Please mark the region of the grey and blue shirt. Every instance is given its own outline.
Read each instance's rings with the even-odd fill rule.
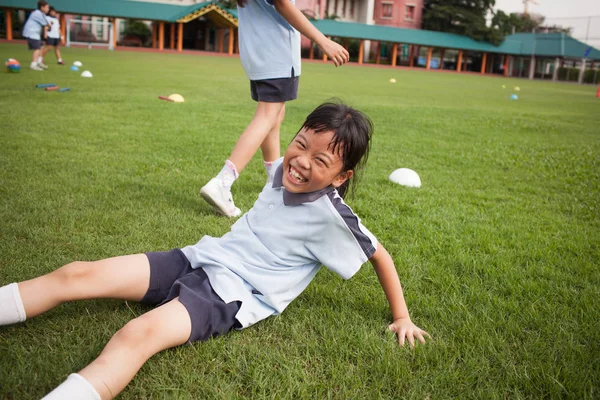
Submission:
[[[48,25],[48,21],[45,14],[39,10],[34,10],[30,15],[25,24],[23,28],[23,37],[35,40],[41,40],[42,31],[44,26]]]
[[[195,245],[181,249],[194,268],[203,267],[215,292],[226,302],[241,301],[242,305],[236,317],[243,329],[269,316],[281,313],[308,285],[322,265],[346,279],[351,278],[376,251],[377,240],[361,223],[359,219],[331,186],[317,192],[295,194],[285,190],[282,183],[283,169],[281,158],[273,165],[276,170],[273,183],[265,186],[251,210],[245,214],[232,226],[231,231],[220,238],[205,236]]]
[[[295,29],[278,13],[273,4],[273,0],[248,0],[244,7],[238,7],[240,59],[248,79],[253,80],[260,80],[282,78],[288,78],[294,76],[300,76],[301,72],[300,49],[300,33]],[[289,0],[293,5],[295,0]]]

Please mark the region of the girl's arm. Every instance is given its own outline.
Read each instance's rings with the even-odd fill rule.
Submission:
[[[302,34],[318,45],[334,63],[336,67],[340,66],[349,61],[349,54],[344,47],[326,37],[318,30],[314,26],[298,8],[288,0],[274,0],[274,7],[286,20],[291,25]]]
[[[374,268],[387,299],[392,313],[393,321],[387,328],[393,331],[397,334],[400,345],[404,345],[405,337],[409,342],[412,348],[414,346],[414,341],[416,337],[421,343],[425,343],[424,335],[429,337],[429,334],[418,327],[411,321],[404,297],[399,278],[392,259],[386,249],[379,243],[377,249],[370,260]]]

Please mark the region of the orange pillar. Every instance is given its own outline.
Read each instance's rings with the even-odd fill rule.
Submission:
[[[311,41],[309,53],[309,59],[312,60],[314,59],[314,43]]]
[[[322,58],[323,62],[327,62],[328,58],[327,54],[325,53],[324,52]],[[330,38],[329,38],[330,40],[332,39]]]
[[[12,9],[6,8],[4,10],[5,19],[6,37],[7,40],[11,40],[13,39],[12,32]]]
[[[456,71],[459,72],[461,72],[462,66],[463,52],[461,51],[459,51],[458,55]]]
[[[170,23],[170,43],[169,47],[172,51],[174,49],[175,45],[175,25],[172,23]]]
[[[398,48],[398,44],[396,43],[393,44],[392,55],[392,66],[395,67],[396,65],[397,52]]]
[[[413,67],[414,65],[414,45],[410,45],[409,54],[409,67]]]
[[[159,49],[161,52],[164,48],[164,22],[162,21],[160,21],[159,26],[159,30],[158,35],[159,35],[158,39],[158,43]]]
[[[509,56],[507,55],[505,55],[504,66],[504,76],[508,76],[509,58]]]
[[[59,20],[61,32],[60,31],[61,37],[61,44],[65,45],[64,44],[66,40],[66,17],[64,13],[60,15]]]
[[[235,28],[231,27],[229,29],[229,37],[228,50],[228,54],[231,55],[233,54],[234,46],[234,29]]]
[[[182,23],[178,23],[177,45],[177,51],[180,52],[182,51],[183,33],[183,25]]]
[[[363,64],[364,48],[364,40],[361,40],[360,42],[358,58],[358,64],[361,65]]]
[[[429,47],[428,50],[426,62],[426,69],[429,70],[430,68],[431,61],[433,48],[431,47]]]
[[[116,18],[112,18],[112,22],[113,26],[112,25],[113,31],[113,48],[116,49],[117,45],[117,31],[118,33],[117,26],[117,20]]]
[[[152,22],[152,48],[156,48],[156,35],[157,31],[156,26],[156,22]]]
[[[484,52],[483,55],[481,69],[481,74],[485,74],[486,65],[487,57],[487,53]]]
[[[218,42],[219,40],[218,47],[218,52],[221,53],[223,52],[224,44],[224,33],[223,29],[219,28],[218,31]]]

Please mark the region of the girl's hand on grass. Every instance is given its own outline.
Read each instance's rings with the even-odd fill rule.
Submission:
[[[406,338],[413,349],[414,347],[416,337],[421,343],[426,344],[424,336],[431,337],[428,333],[421,329],[412,322],[409,317],[395,319],[394,322],[388,326],[388,330],[395,332],[398,338],[399,345],[404,346],[405,340]]]
[[[323,43],[319,45],[324,53],[332,60],[336,67],[340,66],[349,61],[349,53],[344,47],[337,43],[327,38]]]

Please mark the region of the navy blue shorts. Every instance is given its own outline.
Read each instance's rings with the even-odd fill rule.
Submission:
[[[153,305],[162,305],[177,297],[189,313],[192,324],[191,335],[187,342],[202,341],[225,334],[235,327],[241,327],[235,316],[241,306],[241,302],[225,303],[214,291],[203,268],[193,269],[188,260],[180,249],[174,249],[167,252],[146,252],[150,265],[150,283],[148,291],[142,299],[142,303]]]
[[[50,37],[46,38],[46,44],[49,46],[59,46],[60,42],[60,39],[58,38],[48,38]]]
[[[31,50],[37,50],[41,48],[42,46],[42,40],[34,39],[27,38],[28,49]]]
[[[260,80],[250,81],[252,99],[255,101],[274,103],[285,102],[297,99],[298,91],[299,77],[295,75],[292,67],[291,77],[287,78],[283,78]]]

